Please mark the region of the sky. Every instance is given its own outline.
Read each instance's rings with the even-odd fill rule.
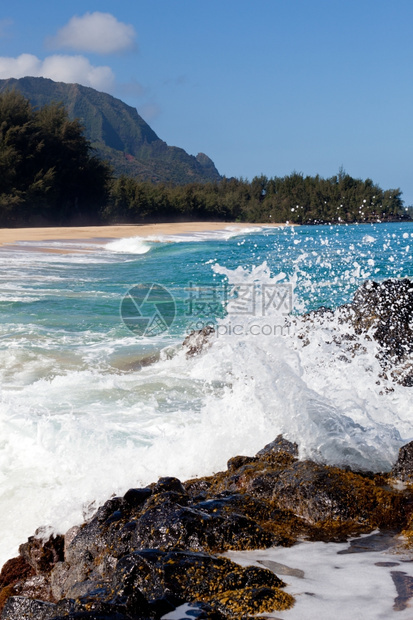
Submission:
[[[330,178],[342,168],[353,177],[372,180],[384,189],[400,188],[405,206],[413,205],[412,155],[413,151],[413,4],[412,0],[132,0],[73,0],[65,4],[49,0],[15,0],[0,8],[0,79],[29,75],[47,77],[56,81],[75,82],[107,92],[136,108],[161,139],[192,154],[207,153],[222,175],[249,179],[262,174],[269,177],[289,175],[293,172]]]

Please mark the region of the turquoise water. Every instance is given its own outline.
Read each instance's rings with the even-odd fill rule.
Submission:
[[[49,525],[62,531],[80,520],[105,497],[157,479],[161,474],[186,478],[224,468],[227,459],[238,453],[253,454],[280,432],[300,444],[301,454],[330,462],[388,469],[402,443],[413,437],[412,391],[408,388],[380,383],[375,344],[365,341],[358,354],[343,362],[343,350],[331,343],[331,335],[321,326],[315,326],[305,347],[300,336],[300,314],[323,305],[334,308],[349,301],[357,287],[366,279],[413,277],[413,223],[349,226],[253,228],[241,233],[225,226],[221,232],[142,239],[52,242],[55,250],[69,248],[72,253],[44,253],[41,243],[22,243],[0,249],[2,264],[0,298],[0,479],[1,525],[4,536],[0,551],[4,561],[38,525]],[[147,337],[129,330],[122,320],[120,308],[125,295],[134,285],[163,285],[176,305],[176,316],[170,328]],[[191,328],[217,323],[217,332],[202,355],[189,359],[180,345]],[[264,291],[276,291],[292,293],[282,304],[262,306]],[[287,331],[281,331],[287,310],[299,318]],[[149,316],[155,307],[148,303],[140,309]]]

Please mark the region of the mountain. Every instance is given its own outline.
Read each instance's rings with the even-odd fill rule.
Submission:
[[[113,167],[116,175],[125,174],[141,180],[149,180],[155,182],[170,182],[180,184],[195,182],[216,181],[222,179],[213,162],[207,155],[200,153],[195,157],[180,148],[169,146],[157,136],[151,128],[139,115],[136,109],[109,95],[78,84],[69,84],[39,77],[26,77],[19,79],[12,78],[0,80],[0,93],[14,89],[20,91],[36,108],[52,102],[62,102],[66,108],[71,119],[78,118],[85,128],[85,135],[100,157],[107,160]]]

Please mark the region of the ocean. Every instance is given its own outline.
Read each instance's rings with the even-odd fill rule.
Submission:
[[[143,238],[51,241],[47,253],[40,242],[23,242],[1,248],[0,327],[0,563],[15,555],[19,545],[41,525],[62,532],[87,518],[108,497],[171,475],[183,480],[225,469],[228,458],[238,454],[253,455],[280,433],[299,444],[300,455],[328,463],[380,471],[389,470],[397,455],[399,447],[413,438],[413,390],[382,377],[375,341],[359,336],[359,348],[349,353],[339,336],[349,329],[337,322],[330,326],[304,321],[303,314],[323,306],[334,309],[350,301],[357,287],[368,279],[413,277],[413,223],[255,228],[240,229],[223,224],[222,231]],[[182,343],[190,330],[216,326],[200,355],[188,355]]]

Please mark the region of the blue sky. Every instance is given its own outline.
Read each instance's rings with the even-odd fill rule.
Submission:
[[[294,171],[328,177],[336,174],[341,166],[355,178],[371,178],[384,189],[400,187],[406,206],[413,204],[412,152],[413,148],[413,36],[413,1],[405,0],[140,0],[116,2],[103,0],[62,3],[43,0],[16,0],[0,11],[0,78],[42,75],[57,80],[79,82],[109,93],[133,105],[162,139],[195,155],[201,150],[212,158],[221,174],[252,179],[255,175],[283,176]]]

